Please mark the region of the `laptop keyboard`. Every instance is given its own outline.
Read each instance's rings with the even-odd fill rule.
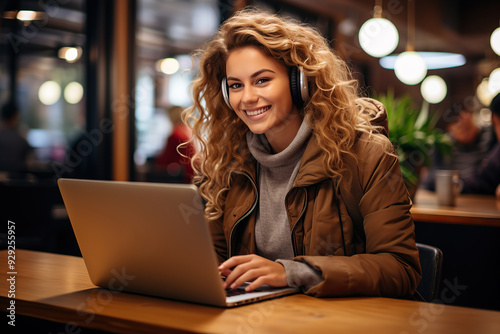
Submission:
[[[248,292],[243,289],[227,289],[226,291],[225,289],[226,295],[226,297],[231,297],[248,293]]]
[[[242,287],[235,289],[227,289],[225,290],[226,294],[227,297],[231,297],[239,295],[241,295],[254,292],[262,292],[271,290],[274,288],[268,287],[264,287],[258,288],[248,292],[243,289],[245,288],[240,288]]]
[[[249,292],[245,291],[245,287],[249,285],[250,283],[248,282],[235,289],[225,289],[226,297],[231,297],[245,294],[255,292],[262,292],[266,291],[273,290],[273,288],[269,286],[262,286]],[[225,277],[221,277],[223,281],[225,281]]]

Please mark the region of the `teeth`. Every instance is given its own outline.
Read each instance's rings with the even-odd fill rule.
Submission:
[[[260,114],[268,110],[269,108],[270,107],[266,107],[253,111],[248,111],[248,110],[246,111],[247,115],[251,116],[255,116]]]

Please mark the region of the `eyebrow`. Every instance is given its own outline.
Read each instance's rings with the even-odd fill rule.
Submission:
[[[266,69],[262,69],[256,72],[251,75],[251,78],[254,78],[265,72],[270,72],[275,73],[274,71],[264,68]],[[235,80],[239,81],[240,79],[233,77],[228,77],[227,80]]]

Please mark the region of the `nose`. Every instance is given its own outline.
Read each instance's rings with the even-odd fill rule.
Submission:
[[[258,98],[258,95],[256,91],[255,87],[254,87],[250,85],[246,85],[243,90],[242,92],[242,96],[241,101],[244,105],[251,105],[257,102]]]

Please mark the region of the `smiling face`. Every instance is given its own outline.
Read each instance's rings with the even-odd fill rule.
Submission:
[[[229,89],[229,101],[236,114],[248,127],[254,134],[265,134],[274,151],[279,152],[286,148],[294,138],[301,124],[302,120],[292,101],[288,72],[286,66],[266,55],[257,48],[252,46],[247,46],[232,51],[229,56],[226,65],[227,82]]]

